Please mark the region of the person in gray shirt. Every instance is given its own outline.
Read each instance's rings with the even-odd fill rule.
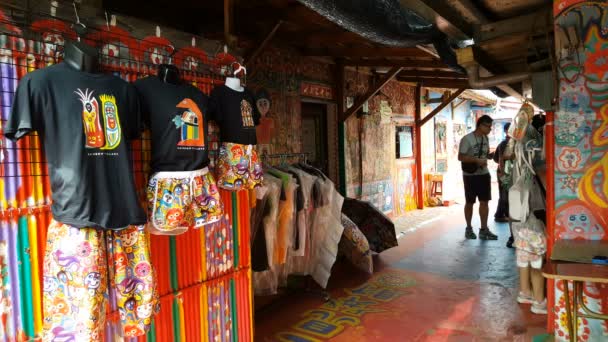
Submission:
[[[465,217],[467,225],[464,236],[468,239],[477,239],[471,223],[473,212],[473,206],[478,198],[480,203],[479,210],[481,225],[479,232],[479,238],[485,240],[496,240],[497,236],[489,230],[487,225],[489,208],[488,203],[491,199],[491,177],[487,167],[487,163],[489,152],[489,142],[487,136],[491,131],[493,119],[489,115],[484,115],[477,120],[476,129],[462,138],[460,142],[458,159],[462,164],[464,188],[466,201],[465,208]]]

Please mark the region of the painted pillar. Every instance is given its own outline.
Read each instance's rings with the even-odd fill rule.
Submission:
[[[559,83],[559,106],[554,119],[554,159],[554,229],[547,234],[553,238],[552,243],[562,239],[608,240],[608,52],[608,5],[607,1],[554,0],[555,33]],[[608,321],[589,319],[578,319],[579,341],[608,341]],[[553,316],[556,341],[568,340],[562,286],[561,282],[554,286]],[[591,310],[608,312],[608,287],[585,284],[585,302]]]
[[[416,85],[415,96],[415,130],[414,135],[416,150],[415,148],[416,153],[415,157],[416,161],[416,181],[417,187],[416,191],[417,197],[417,203],[418,209],[423,209],[424,205],[423,186],[424,178],[422,174],[422,150],[421,127],[420,123],[421,119],[421,86],[419,83]]]

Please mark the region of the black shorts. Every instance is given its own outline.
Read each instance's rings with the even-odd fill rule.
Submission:
[[[482,175],[464,175],[463,177],[465,192],[466,203],[475,203],[478,197],[480,202],[489,201],[491,200],[491,177],[489,173]]]

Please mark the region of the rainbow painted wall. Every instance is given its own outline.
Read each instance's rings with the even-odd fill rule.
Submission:
[[[556,39],[561,40],[560,31],[568,32],[569,44],[558,44],[556,51],[559,76],[559,108],[555,115],[555,185],[555,224],[554,239],[608,240],[608,30],[608,3],[604,1],[554,0],[554,11]],[[604,341],[608,339],[608,322],[583,318],[578,320],[579,341]],[[555,336],[557,341],[568,341],[563,285],[559,282],[555,287]],[[590,310],[608,312],[608,287],[587,283],[584,290],[586,303]],[[569,48],[560,48],[569,45]]]

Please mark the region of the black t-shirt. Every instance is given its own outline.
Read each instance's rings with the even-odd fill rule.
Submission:
[[[52,195],[52,213],[55,220],[77,227],[92,227],[108,229],[120,229],[130,225],[138,225],[146,223],[146,216],[139,204],[135,189],[130,159],[129,139],[137,138],[141,131],[139,104],[135,87],[114,76],[81,72],[63,63],[55,65],[28,74],[20,81],[14,100],[11,115],[4,130],[5,136],[12,140],[16,140],[35,130],[41,135],[49,167]]]
[[[259,124],[260,117],[253,94],[247,89],[241,92],[232,89],[224,85],[216,87],[212,90],[210,98],[210,108],[211,118],[217,122],[220,129],[220,136],[221,142],[236,143],[246,145],[254,145],[257,143],[255,126]]]
[[[183,84],[177,85],[164,82],[156,77],[148,77],[135,82],[140,98],[144,123],[151,129],[152,160],[151,164],[152,172],[167,171],[191,171],[203,168],[209,164],[208,151],[208,119],[207,115],[208,99],[201,91],[189,84]]]

